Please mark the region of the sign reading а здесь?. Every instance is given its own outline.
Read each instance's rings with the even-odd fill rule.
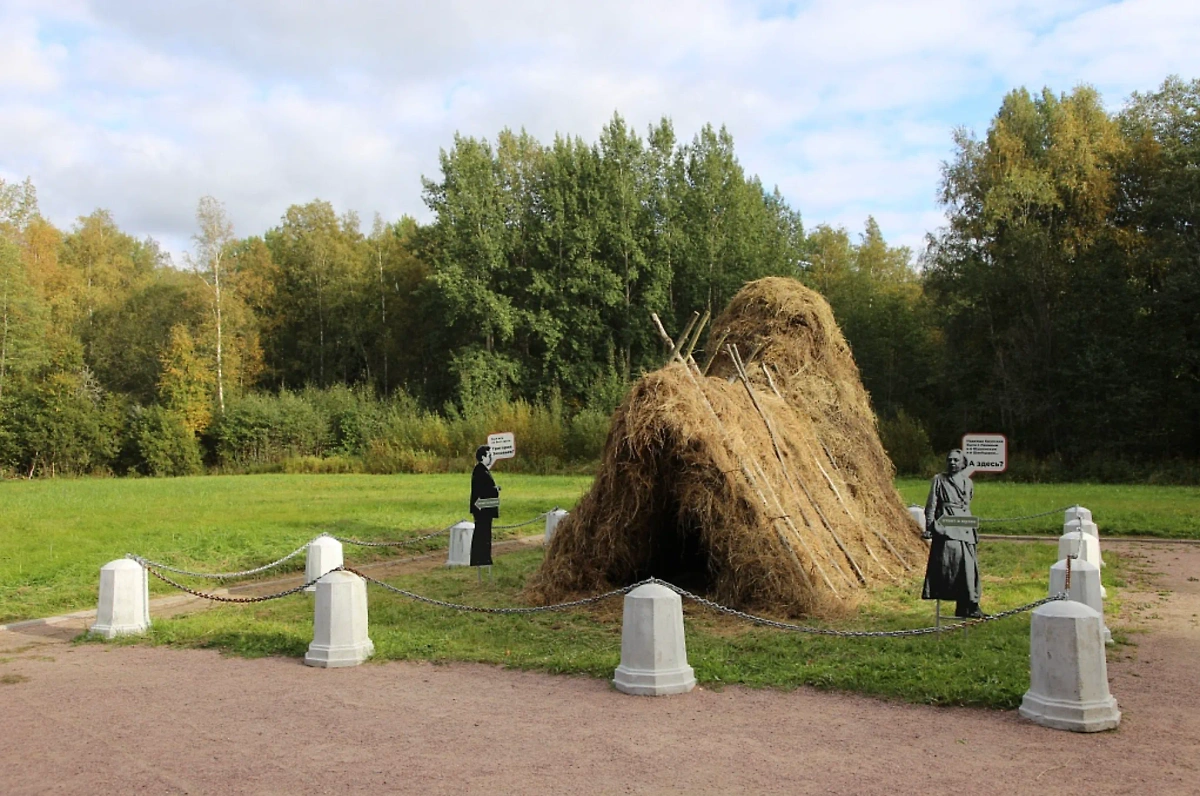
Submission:
[[[1007,465],[1007,438],[1001,434],[967,434],[962,437],[962,449],[967,469],[980,472],[1004,472]]]
[[[490,446],[494,459],[499,460],[513,458],[515,455],[515,440],[513,432],[503,432],[488,435],[488,445]]]

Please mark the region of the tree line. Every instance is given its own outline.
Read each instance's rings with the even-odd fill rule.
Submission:
[[[421,188],[432,221],[374,219],[367,231],[359,218],[319,200],[286,208],[277,227],[239,238],[217,199],[200,199],[192,252],[177,266],[152,239],[136,240],[101,209],[61,231],[40,215],[33,184],[0,184],[0,469],[24,475],[87,472],[196,472],[200,467],[340,454],[384,471],[468,456],[469,436],[500,412],[527,425],[551,463],[595,456],[609,414],[631,381],[663,358],[651,311],[676,333],[695,310],[717,313],[746,281],[774,274],[798,278],[827,296],[854,352],[889,450],[901,471],[922,471],[964,431],[1004,431],[1027,476],[1144,476],[1149,462],[1177,462],[1175,479],[1193,477],[1200,454],[1200,272],[1196,201],[1200,194],[1200,83],[1170,78],[1155,92],[1132,95],[1118,113],[1107,113],[1094,89],[1008,93],[982,139],[957,129],[939,192],[950,222],[918,253],[888,245],[871,217],[860,234],[822,224],[807,230],[782,195],[742,169],[728,131],[708,126],[681,142],[667,118],[640,135],[615,114],[594,143],[562,135],[547,143],[506,129],[492,141],[457,135]]]

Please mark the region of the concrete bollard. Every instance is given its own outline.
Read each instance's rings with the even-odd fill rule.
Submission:
[[[1092,521],[1083,519],[1074,519],[1064,524],[1063,534],[1081,532],[1094,537],[1099,540],[1098,526]],[[1099,566],[1103,568],[1106,564],[1101,556]]]
[[[559,522],[569,514],[565,511],[557,507],[546,514],[545,527],[544,544],[549,546]]]
[[[305,582],[310,583],[344,563],[343,550],[341,543],[329,536],[323,534],[309,544],[307,552],[305,578]],[[316,591],[316,585],[310,585],[304,590],[308,592]]]
[[[461,521],[453,526],[450,531],[450,540],[447,563],[447,567],[458,566],[470,566],[470,551],[474,527],[474,523],[469,521]]]
[[[916,505],[908,505],[908,511],[913,520],[921,529],[924,533],[926,522],[925,511],[924,507]]]
[[[1079,519],[1085,520],[1091,522],[1093,518],[1090,510],[1082,506],[1076,505],[1065,510],[1064,515],[1064,524],[1068,524],[1074,520]]]
[[[1049,589],[1049,597],[1067,590],[1070,600],[1088,605],[1101,617],[1102,636],[1105,644],[1113,644],[1111,633],[1104,622],[1103,599],[1101,595],[1100,572],[1094,565],[1081,559],[1070,561],[1070,590],[1066,588],[1068,562],[1064,559],[1057,562],[1050,568]]]
[[[1079,732],[1095,732],[1114,728],[1119,724],[1120,716],[1116,701],[1109,692],[1104,645],[1101,636],[1102,619],[1098,613],[1083,603],[1067,600],[1047,603],[1033,610],[1031,621],[1031,686],[1024,696],[1019,711],[1021,716],[1044,726]]]
[[[1099,568],[1102,564],[1098,537],[1078,531],[1062,535],[1059,539],[1058,556],[1060,560],[1073,556],[1088,562]],[[1107,599],[1106,589],[1101,585],[1100,589],[1102,598]]]
[[[368,622],[366,584],[361,578],[350,572],[339,571],[326,574],[317,582],[314,619],[314,637],[304,659],[306,665],[325,668],[349,667],[358,665],[373,654],[374,646],[368,635]]]
[[[624,597],[621,662],[615,671],[613,682],[618,690],[628,694],[653,696],[684,693],[693,689],[696,683],[693,670],[687,663],[681,597],[660,583],[644,584],[630,592]]]
[[[119,559],[104,565],[100,571],[99,600],[96,621],[90,628],[90,632],[110,639],[120,635],[139,634],[145,632],[150,626],[148,606],[148,573],[140,564],[130,559]]]
[[[1089,520],[1075,519],[1065,523],[1064,522],[1063,533],[1082,532],[1087,533],[1098,538],[1098,528],[1096,524]]]

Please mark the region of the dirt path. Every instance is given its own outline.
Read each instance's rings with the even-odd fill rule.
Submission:
[[[913,706],[804,689],[788,693],[735,687],[656,699],[619,695],[605,681],[519,672],[484,666],[393,663],[320,671],[291,659],[242,660],[206,651],[63,644],[74,629],[43,625],[0,634],[0,701],[7,731],[0,747],[0,791],[9,794],[62,793],[733,793],[972,793],[1117,793],[1194,794],[1200,790],[1200,547],[1105,541],[1106,548],[1133,554],[1154,588],[1124,592],[1124,615],[1108,619],[1113,628],[1134,628],[1131,645],[1110,662],[1110,682],[1124,716],[1115,732],[1083,735],[1044,729],[1007,712]]]

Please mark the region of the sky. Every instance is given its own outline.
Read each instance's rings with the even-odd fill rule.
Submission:
[[[872,214],[889,243],[921,249],[925,235],[946,222],[937,200],[942,163],[953,158],[952,131],[960,125],[983,136],[1005,93],[1019,87],[1064,93],[1083,83],[1097,88],[1109,110],[1117,111],[1132,92],[1154,92],[1168,75],[1200,78],[1200,1],[1130,0],[1109,3],[1068,0],[859,1],[605,0],[391,2],[272,0],[0,0],[0,180],[35,182],[43,215],[66,230],[81,216],[106,207],[124,232],[157,239],[179,264],[191,248],[198,200],[208,194],[224,202],[237,236],[262,235],[293,204],[324,198],[339,212],[357,211],[368,231],[373,216],[432,218],[421,197],[421,176],[437,179],[439,149],[452,147],[454,133],[492,139],[507,126],[549,143],[556,132],[594,142],[615,111],[642,134],[665,115],[680,139],[689,141],[705,123],[729,128],[742,167],[779,189],[809,229],[823,222],[859,234]]]

